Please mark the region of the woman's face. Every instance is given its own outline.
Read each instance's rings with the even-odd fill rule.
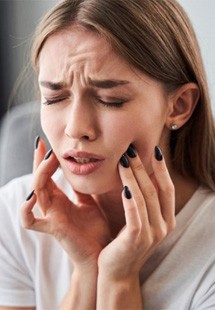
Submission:
[[[120,158],[132,142],[138,152],[149,174],[151,173],[151,158],[155,145],[164,146],[166,142],[167,130],[165,126],[168,108],[167,97],[160,83],[139,72],[130,66],[112,50],[110,44],[97,34],[79,27],[71,26],[65,30],[49,37],[41,52],[39,62],[39,82],[41,93],[41,120],[43,129],[58,159],[67,179],[75,190],[85,193],[100,194],[122,188],[117,168]]]

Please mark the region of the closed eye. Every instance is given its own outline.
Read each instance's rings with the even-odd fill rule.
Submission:
[[[42,103],[45,105],[50,105],[58,103],[68,98],[63,97],[63,98],[49,99],[45,98],[46,100],[46,101]]]
[[[123,106],[128,100],[126,99],[114,99],[113,97],[113,100],[103,100],[100,98],[96,98],[97,102],[101,104],[106,107],[112,107],[119,108]],[[67,99],[69,97],[64,97],[60,98],[55,98],[51,99],[45,98],[45,101],[42,103],[45,105],[51,105],[56,104],[63,101]]]
[[[98,103],[99,103],[106,107],[112,107],[119,108],[123,106],[123,105],[128,101],[124,99],[120,99],[108,100],[107,101],[100,99],[102,98],[97,98]]]

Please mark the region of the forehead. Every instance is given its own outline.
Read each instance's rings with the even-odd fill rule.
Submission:
[[[122,57],[121,57],[114,52],[112,47],[103,36],[97,33],[86,29],[80,26],[71,26],[50,36],[45,43],[40,53],[39,64],[40,74],[45,74],[49,69],[49,74],[55,74],[58,72],[64,73],[69,70],[81,70],[84,66],[85,71],[89,70],[96,73],[106,69],[110,72],[114,67],[114,71],[123,67],[128,66]]]
[[[116,53],[109,42],[99,34],[80,26],[75,26],[73,25],[65,29],[50,36],[45,43],[41,51],[39,62],[39,81],[50,81],[53,83],[58,83],[60,82],[66,85],[71,85],[77,81],[78,81],[79,85],[83,85],[90,80],[96,80],[100,81],[105,80],[119,80],[130,81],[128,82],[134,86],[131,86],[141,92],[143,86],[145,87],[150,85],[154,87],[160,86],[158,82],[136,69],[126,62],[124,58]]]

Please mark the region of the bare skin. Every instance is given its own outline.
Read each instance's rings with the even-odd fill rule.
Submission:
[[[25,228],[49,234],[56,238],[68,255],[74,266],[74,271],[71,277],[71,285],[59,309],[142,309],[143,303],[140,290],[139,275],[141,269],[156,247],[175,228],[175,213],[180,210],[196,189],[196,184],[191,180],[187,180],[175,173],[171,163],[168,146],[171,122],[177,122],[178,126],[183,126],[191,115],[198,97],[196,86],[192,83],[186,85],[170,96],[166,94],[162,84],[130,67],[123,59],[114,53],[111,47],[104,39],[89,31],[72,26],[67,29],[50,37],[41,50],[39,80],[41,95],[41,120],[43,128],[54,151],[45,160],[46,147],[41,139],[35,152],[34,169],[34,181],[32,185],[33,196],[22,205],[22,223]],[[72,150],[90,153],[102,158],[100,167],[92,173],[83,174],[83,170],[79,170],[79,174],[71,172],[66,163],[65,154]],[[77,203],[71,202],[50,178],[60,165],[77,198]],[[155,157],[154,150],[155,145],[160,145],[165,159],[160,156],[159,160]],[[35,218],[33,211],[35,204],[40,208],[42,219]],[[124,153],[129,164],[127,169],[119,163],[121,157]],[[136,156],[130,157],[126,152],[131,142]],[[125,194],[125,185],[129,189],[131,196],[129,200]],[[180,193],[187,187],[186,194],[182,200]],[[123,77],[118,84],[114,84],[119,77]],[[80,157],[72,160],[81,162]],[[63,46],[60,51],[55,46]]]
[[[74,205],[56,186],[50,178],[58,166],[58,161],[53,153],[49,159],[42,161],[36,170],[34,183],[35,193],[31,199],[23,205],[22,218],[24,227],[43,232],[53,235],[67,252],[74,264],[74,271],[72,283],[80,283],[79,275],[84,274],[85,278],[89,274],[91,288],[89,297],[82,286],[81,292],[70,291],[66,297],[61,309],[67,309],[71,306],[89,309],[102,308],[106,299],[104,294],[107,290],[108,285],[115,285],[118,293],[115,297],[115,290],[110,291],[109,308],[128,305],[140,308],[142,304],[139,283],[139,272],[144,263],[159,243],[175,227],[174,202],[174,188],[168,173],[164,160],[158,162],[153,156],[152,165],[155,171],[154,176],[154,181],[152,182],[145,170],[138,156],[130,160],[130,168],[125,168],[119,165],[119,172],[123,185],[127,185],[131,190],[132,198],[128,199],[122,194],[126,223],[113,241],[111,237],[111,233],[108,222],[99,208],[89,195],[77,194],[79,201],[78,205]],[[43,219],[36,219],[32,213],[32,209],[37,201],[43,215]],[[42,152],[43,144],[41,140],[37,153]],[[84,296],[77,305],[77,296]],[[92,283],[95,283],[95,291],[92,290]],[[132,286],[132,294],[127,293]],[[156,182],[156,190],[153,182]]]

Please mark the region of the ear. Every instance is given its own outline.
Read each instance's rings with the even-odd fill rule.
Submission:
[[[179,88],[174,94],[169,97],[169,109],[166,121],[166,126],[170,129],[177,129],[181,127],[190,119],[198,101],[200,96],[200,93],[198,85],[194,83],[187,83]],[[175,125],[175,127],[171,126]]]

